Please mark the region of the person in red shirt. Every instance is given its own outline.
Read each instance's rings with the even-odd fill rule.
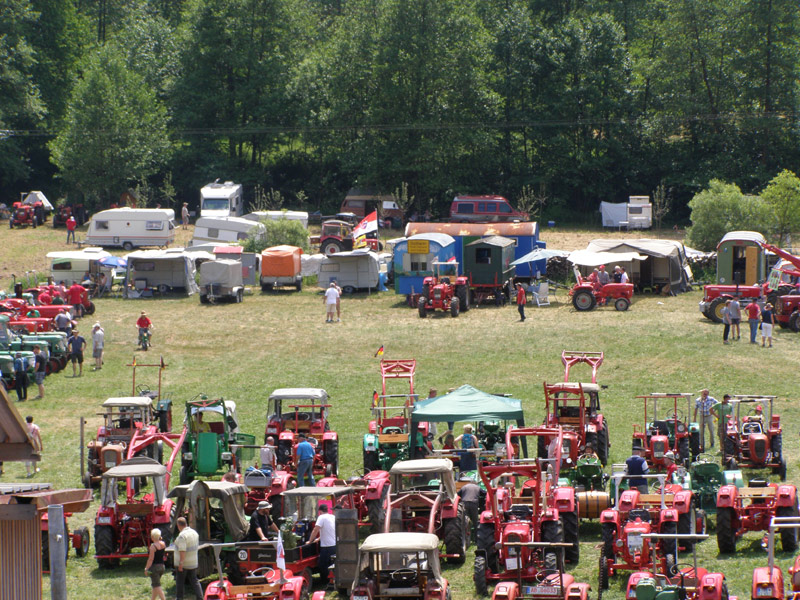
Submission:
[[[46,291],[42,291],[38,296],[37,300],[40,305],[50,305],[52,302],[52,296]]]
[[[66,222],[67,234],[67,244],[71,243],[70,242],[70,238],[72,239],[72,243],[75,243],[75,231],[77,226],[77,222],[74,217],[75,216],[70,215]]]
[[[517,289],[516,304],[517,302],[518,309],[520,316],[520,322],[525,322],[525,305],[527,301],[526,293],[521,283],[516,283]]]
[[[750,331],[750,343],[755,344],[757,343],[756,339],[758,330],[759,321],[761,310],[757,303],[755,297],[744,307],[747,314]]]
[[[73,283],[67,291],[68,302],[75,307],[76,316],[80,317],[83,316],[83,305],[86,298],[87,291],[84,287],[77,283]]]
[[[145,312],[142,311],[136,323],[140,337],[143,334],[148,332],[153,327],[152,322],[147,316]]]

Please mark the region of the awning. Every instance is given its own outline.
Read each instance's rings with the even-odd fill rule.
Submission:
[[[571,252],[567,251],[541,248],[537,248],[520,258],[515,260],[510,264],[513,266],[530,263],[543,259],[548,259],[554,257],[568,256]]]
[[[642,261],[648,258],[646,255],[642,255],[635,252],[618,253],[614,252],[595,252],[584,250],[579,250],[569,254],[568,260],[574,264],[595,267],[600,265],[613,264],[637,260]]]
[[[463,385],[457,389],[445,395],[420,401],[415,404],[412,413],[412,422],[437,422],[487,420],[512,420],[520,422],[524,419],[524,414],[521,400],[499,396],[483,392],[469,385]]]

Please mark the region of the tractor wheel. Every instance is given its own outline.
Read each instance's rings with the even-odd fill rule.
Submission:
[[[469,290],[466,285],[457,286],[456,292],[460,305],[460,309],[464,312],[468,312],[470,307],[469,302]]]
[[[604,523],[602,526],[602,537],[603,543],[602,547],[607,557],[612,559],[613,555],[613,550],[615,538],[615,533],[616,529],[613,523]]]
[[[601,549],[598,568],[598,598],[602,598],[602,592],[609,589],[609,580],[608,557],[605,551]]]
[[[380,464],[378,455],[377,451],[369,451],[363,450],[363,466],[365,472],[380,470]]]
[[[95,313],[96,308],[94,303],[90,301],[89,300],[88,306],[85,306],[84,309],[85,314],[91,315]]]
[[[780,461],[780,465],[778,468],[778,473],[781,481],[784,482],[786,481],[787,473],[787,465],[785,457],[781,457]]]
[[[679,440],[678,445],[678,450],[680,458],[684,465],[688,468],[691,463],[690,446],[688,437],[684,437]]]
[[[598,432],[598,437],[597,441],[598,445],[595,449],[597,453],[602,465],[606,466],[608,458],[609,448],[609,439],[608,422],[604,419],[602,428]]]
[[[424,284],[422,289],[422,293],[421,297],[426,299],[426,303],[427,303],[430,297],[430,285],[428,284]]]
[[[700,435],[699,431],[695,432],[692,432],[689,434],[690,446],[692,456],[692,460],[696,460],[697,457],[700,453]]]
[[[564,543],[564,530],[560,521],[547,521],[542,523],[541,536],[542,541],[548,543]],[[558,557],[555,551],[548,551],[545,547],[543,560],[545,570],[558,570]]]
[[[707,315],[713,322],[718,323],[722,323],[722,312],[721,312],[724,307],[726,302],[726,298],[718,297],[712,301],[708,310]]]
[[[341,241],[331,238],[329,238],[323,242],[320,251],[324,255],[328,256],[342,252],[346,249],[345,248]]]
[[[572,302],[575,309],[579,311],[589,311],[595,308],[596,302],[594,295],[590,291],[582,290],[575,293],[573,296]]]
[[[497,571],[495,543],[494,536],[494,525],[491,523],[484,523],[478,525],[477,531],[476,550],[484,552],[487,558],[487,567],[493,572]]]
[[[82,478],[82,482],[83,486],[87,489],[91,489],[92,487],[92,478],[91,473],[87,472],[85,472]]]
[[[614,302],[615,309],[618,311],[627,311],[630,305],[630,301],[626,298],[617,298]]]
[[[660,550],[665,557],[666,567],[666,573],[672,575],[678,553],[678,544],[676,539],[666,539],[660,542]],[[662,529],[662,533],[669,535],[675,535],[679,530],[679,524],[672,522],[663,524]]]
[[[782,434],[778,432],[771,440],[771,449],[773,462],[776,459],[782,458]],[[773,473],[778,473],[774,469]]]
[[[193,481],[194,477],[188,474],[189,469],[187,465],[182,465],[180,469],[179,480],[181,485],[185,485],[190,483]]]
[[[112,527],[108,526],[99,526],[95,525],[95,547],[97,555],[108,555],[114,552],[114,531]],[[113,568],[118,561],[111,559],[98,559],[98,566],[101,568]]]
[[[736,530],[733,525],[734,521],[735,513],[734,509],[729,507],[724,507],[717,510],[717,523],[716,525],[718,546],[720,553],[734,553],[736,549]]]
[[[579,531],[579,521],[577,511],[561,513],[562,526],[564,531],[564,539],[565,543],[569,543],[573,546],[565,549],[565,561],[569,562],[574,565],[579,563],[580,550]]]
[[[420,318],[426,318],[427,314],[427,303],[424,296],[419,298],[418,303],[418,312]]]
[[[695,517],[696,523],[695,532],[701,534],[707,533],[708,529],[708,518],[705,510],[700,509],[695,511]]]
[[[680,514],[677,527],[677,533],[682,534],[691,534],[692,523],[696,518],[696,513],[694,505],[694,499],[692,501],[688,512]],[[691,551],[695,541],[686,539],[683,541],[683,545],[686,550]]]
[[[458,317],[460,310],[460,300],[456,297],[452,297],[450,303],[450,313],[453,318]]]
[[[78,536],[80,540],[80,543],[76,549],[76,556],[83,557],[87,555],[89,551],[90,545],[90,535],[89,531],[87,527],[81,527],[74,531],[74,535]]]
[[[787,529],[789,528],[780,530],[782,548],[784,552],[789,552],[794,553],[798,547],[798,529]],[[797,517],[799,513],[796,505],[791,507],[778,507],[776,513],[776,517]]]
[[[477,554],[474,561],[473,578],[477,595],[481,597],[488,595],[488,590],[486,572],[486,557],[481,554]]]
[[[49,536],[49,531],[41,531],[42,547],[42,569],[49,572],[50,570]],[[68,560],[71,539],[68,535],[65,551],[65,560]]]
[[[800,332],[800,311],[794,311],[791,315],[789,319],[789,327],[792,331],[796,332]]]
[[[46,375],[49,375],[58,371],[59,363],[56,359],[52,358],[46,362]]]
[[[283,439],[278,441],[277,449],[277,453],[276,460],[279,465],[285,465],[291,460],[292,456],[292,444],[290,440]]]
[[[334,476],[338,474],[339,452],[339,447],[338,440],[329,440],[324,448],[324,460],[326,464],[331,466],[332,473]]]
[[[729,600],[729,593],[727,585],[727,582],[723,580],[721,587],[720,593],[719,600]]]
[[[734,439],[730,437],[726,437],[724,441],[724,452],[726,456],[731,457],[735,457],[737,454],[736,449],[736,445]]]
[[[464,507],[460,502],[459,504],[456,517],[449,519],[444,522],[444,540],[447,554],[453,554],[457,556],[448,558],[448,562],[452,564],[463,564],[466,556],[468,542],[467,533],[467,526]]]
[[[368,518],[370,523],[370,534],[382,533],[385,521],[385,514],[384,493],[381,499],[367,501]]]

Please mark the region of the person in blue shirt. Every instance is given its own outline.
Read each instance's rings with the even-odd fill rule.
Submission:
[[[313,475],[313,462],[315,454],[314,446],[307,440],[305,434],[299,434],[300,441],[297,446],[296,451],[297,459],[298,463],[297,468],[297,481],[300,486],[306,485],[311,486],[315,486],[315,481]],[[309,483],[305,484],[306,476]]]
[[[626,460],[627,472],[628,476],[647,475],[649,471],[649,467],[643,455],[645,451],[639,440],[635,440],[633,447],[633,454]],[[642,493],[647,493],[648,489],[647,480],[642,477],[631,477],[628,481],[631,490],[635,488]]]
[[[16,353],[13,363],[15,387],[19,402],[27,400],[27,389],[28,385],[27,368],[26,360],[22,357],[21,353]]]

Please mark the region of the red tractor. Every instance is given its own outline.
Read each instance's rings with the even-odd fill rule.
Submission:
[[[574,463],[587,444],[592,446],[602,464],[606,465],[610,446],[608,424],[600,410],[599,395],[599,386],[596,382],[596,371],[602,363],[604,356],[602,352],[586,352],[562,351],[562,362],[565,367],[564,383],[551,384],[543,383],[546,406],[546,414],[544,425],[551,428],[562,427],[568,432],[575,432],[577,436],[577,447],[569,452]],[[569,383],[570,368],[579,363],[588,364],[592,369],[592,383]],[[545,457],[548,440],[540,437],[538,443],[539,457]]]
[[[579,557],[578,524],[578,508],[573,487],[557,487],[558,476],[561,462],[560,443],[553,458],[533,461],[509,459],[497,464],[479,466],[479,473],[486,490],[486,505],[481,515],[478,527],[473,579],[478,595],[487,595],[489,581],[517,580],[520,585],[536,585],[545,573],[557,568],[560,554],[556,547],[563,544],[565,558],[575,564]],[[511,427],[507,433],[507,449],[513,458],[513,449],[526,437],[548,435],[561,439],[561,431],[542,427],[528,428]],[[547,544],[543,548],[536,544]]]
[[[782,536],[788,532],[794,532],[795,538],[800,527],[800,519],[796,517],[774,517],[771,521],[767,537],[768,567],[757,567],[753,572],[751,592],[751,600],[794,600],[800,597],[800,556],[794,557],[793,564],[788,570],[790,590],[785,588],[783,571],[775,563],[775,535],[779,532]]]
[[[445,556],[450,563],[461,564],[465,561],[469,537],[465,510],[457,493],[452,462],[448,459],[437,458],[402,461],[395,463],[390,470],[391,488],[386,502],[384,532],[400,531],[436,534],[445,543]]]
[[[339,446],[338,433],[329,430],[328,411],[331,406],[327,392],[318,388],[283,388],[273,391],[268,400],[267,422],[264,440],[271,435],[277,440],[277,463],[283,469],[295,474],[297,469],[296,448],[300,440],[299,434],[305,434],[311,443],[317,447],[313,465],[313,474],[329,477],[338,474],[339,462]],[[283,412],[283,401],[293,402],[287,405],[290,411]]]
[[[608,589],[610,577],[620,571],[642,571],[657,567],[661,573],[668,573],[675,566],[677,555],[676,545],[660,540],[656,542],[654,552],[649,539],[645,535],[654,533],[672,535],[680,533],[691,533],[693,518],[695,523],[695,530],[702,534],[704,519],[696,516],[693,505],[693,493],[689,490],[684,490],[678,485],[666,484],[666,474],[636,476],[645,479],[657,479],[660,485],[659,493],[643,494],[637,488],[620,492],[620,483],[629,476],[622,474],[612,474],[615,490],[616,502],[613,508],[603,511],[600,518],[603,539],[599,564],[599,586],[602,591]]]
[[[750,479],[748,487],[738,488],[734,485],[725,485],[720,488],[717,495],[717,538],[720,553],[735,553],[738,538],[751,531],[767,531],[774,517],[795,518],[799,517],[797,491],[795,485],[770,483],[762,479]],[[785,528],[781,533],[783,551],[794,552],[798,547],[798,529]]]
[[[322,223],[320,236],[312,236],[310,241],[312,245],[319,244],[320,252],[326,255],[330,255],[346,251],[352,251],[355,247],[355,241],[353,237],[353,225],[349,222],[338,220],[329,220]],[[381,250],[383,246],[376,237],[369,237],[365,240],[367,248],[373,251],[377,251]],[[373,235],[377,236],[377,232]]]
[[[736,410],[728,419],[723,451],[723,463],[730,468],[748,468],[753,469],[770,468],[773,474],[778,474],[782,482],[786,480],[786,459],[783,452],[782,435],[780,416],[773,413],[774,396],[744,395],[736,395],[730,400]],[[747,414],[741,415],[744,406]],[[768,406],[768,412],[764,410]]]
[[[248,469],[244,475],[244,483],[248,489],[244,510],[248,514],[252,514],[256,509],[259,502],[266,500],[272,504],[271,517],[276,522],[285,514],[283,497],[281,495],[284,491],[295,488],[297,484],[296,479],[293,474],[287,471],[267,471],[259,469]],[[321,480],[318,485],[322,484]]]
[[[690,413],[692,395],[687,393],[655,393],[636,397],[644,400],[644,426],[633,424],[633,441],[639,440],[645,451],[645,457],[652,470],[661,472],[666,469],[665,455],[669,450],[688,468],[700,452],[700,429],[698,424],[686,421]],[[687,401],[686,414],[679,407],[679,401]],[[668,406],[663,414],[659,416],[659,404]]]
[[[447,262],[433,262],[434,275],[425,277],[423,281],[422,294],[418,300],[417,308],[421,318],[425,318],[428,312],[438,310],[449,311],[452,317],[457,317],[462,309],[468,310],[469,281],[467,277],[458,275],[458,263],[453,261]]]
[[[603,285],[593,283],[583,278],[577,266],[573,265],[576,283],[569,292],[574,308],[579,311],[590,311],[596,307],[613,304],[617,311],[626,311],[631,304],[633,293],[633,283],[610,283]]]
[[[9,219],[9,228],[31,226],[35,229],[38,224],[34,206],[24,204],[20,202],[14,202],[12,213]]]

